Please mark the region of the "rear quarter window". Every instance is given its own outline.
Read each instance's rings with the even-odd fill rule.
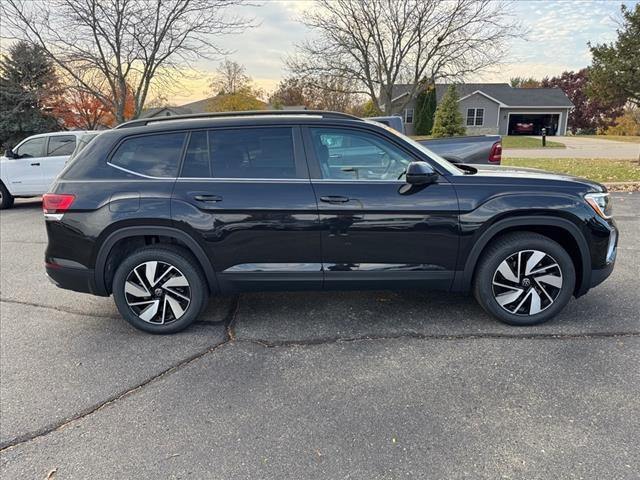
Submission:
[[[167,177],[171,178],[177,176],[181,154],[186,134],[182,133],[164,133],[127,138],[119,145],[109,161],[111,165],[133,173],[154,177]]]

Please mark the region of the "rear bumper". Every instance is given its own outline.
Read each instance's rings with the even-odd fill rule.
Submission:
[[[61,288],[83,293],[96,294],[94,282],[95,277],[93,269],[87,269],[66,267],[55,264],[46,264],[45,268],[47,276],[52,283]]]

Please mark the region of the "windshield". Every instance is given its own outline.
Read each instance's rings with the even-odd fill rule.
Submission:
[[[464,172],[445,159],[418,142],[392,128],[378,122],[367,120],[367,122],[376,124],[391,133],[400,138],[404,141],[407,142],[424,153],[433,160],[440,166],[449,173],[456,175],[463,175]]]

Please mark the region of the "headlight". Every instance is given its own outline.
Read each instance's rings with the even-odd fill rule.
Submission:
[[[612,201],[608,193],[590,193],[585,195],[585,199],[590,206],[604,219],[610,219],[612,216]]]

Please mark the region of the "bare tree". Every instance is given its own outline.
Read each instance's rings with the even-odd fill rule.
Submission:
[[[355,82],[354,92],[368,95],[379,109],[390,115],[393,86],[400,83],[412,84],[409,94],[398,107],[403,108],[415,96],[421,80],[459,80],[470,74],[497,64],[503,58],[506,41],[514,35],[517,25],[507,18],[508,7],[504,3],[492,0],[453,0],[445,2],[438,0],[316,0],[316,8],[306,13],[302,21],[316,33],[315,38],[298,45],[298,53],[287,59],[287,65],[290,71],[307,76],[326,76],[343,79],[348,83]]]
[[[216,74],[211,82],[210,86],[214,93],[215,94],[235,94],[250,85],[252,80],[246,73],[246,68],[237,62],[226,59],[218,66]]]
[[[135,103],[133,118],[139,117],[153,83],[171,82],[185,68],[198,58],[225,54],[214,42],[216,36],[232,33],[239,33],[251,26],[251,21],[228,13],[230,7],[242,5],[246,0],[50,0],[46,2],[33,2],[26,0],[2,0],[1,13],[5,30],[14,38],[25,38],[42,47],[63,73],[106,104],[111,103],[117,122],[124,121],[127,98],[133,96]]]

